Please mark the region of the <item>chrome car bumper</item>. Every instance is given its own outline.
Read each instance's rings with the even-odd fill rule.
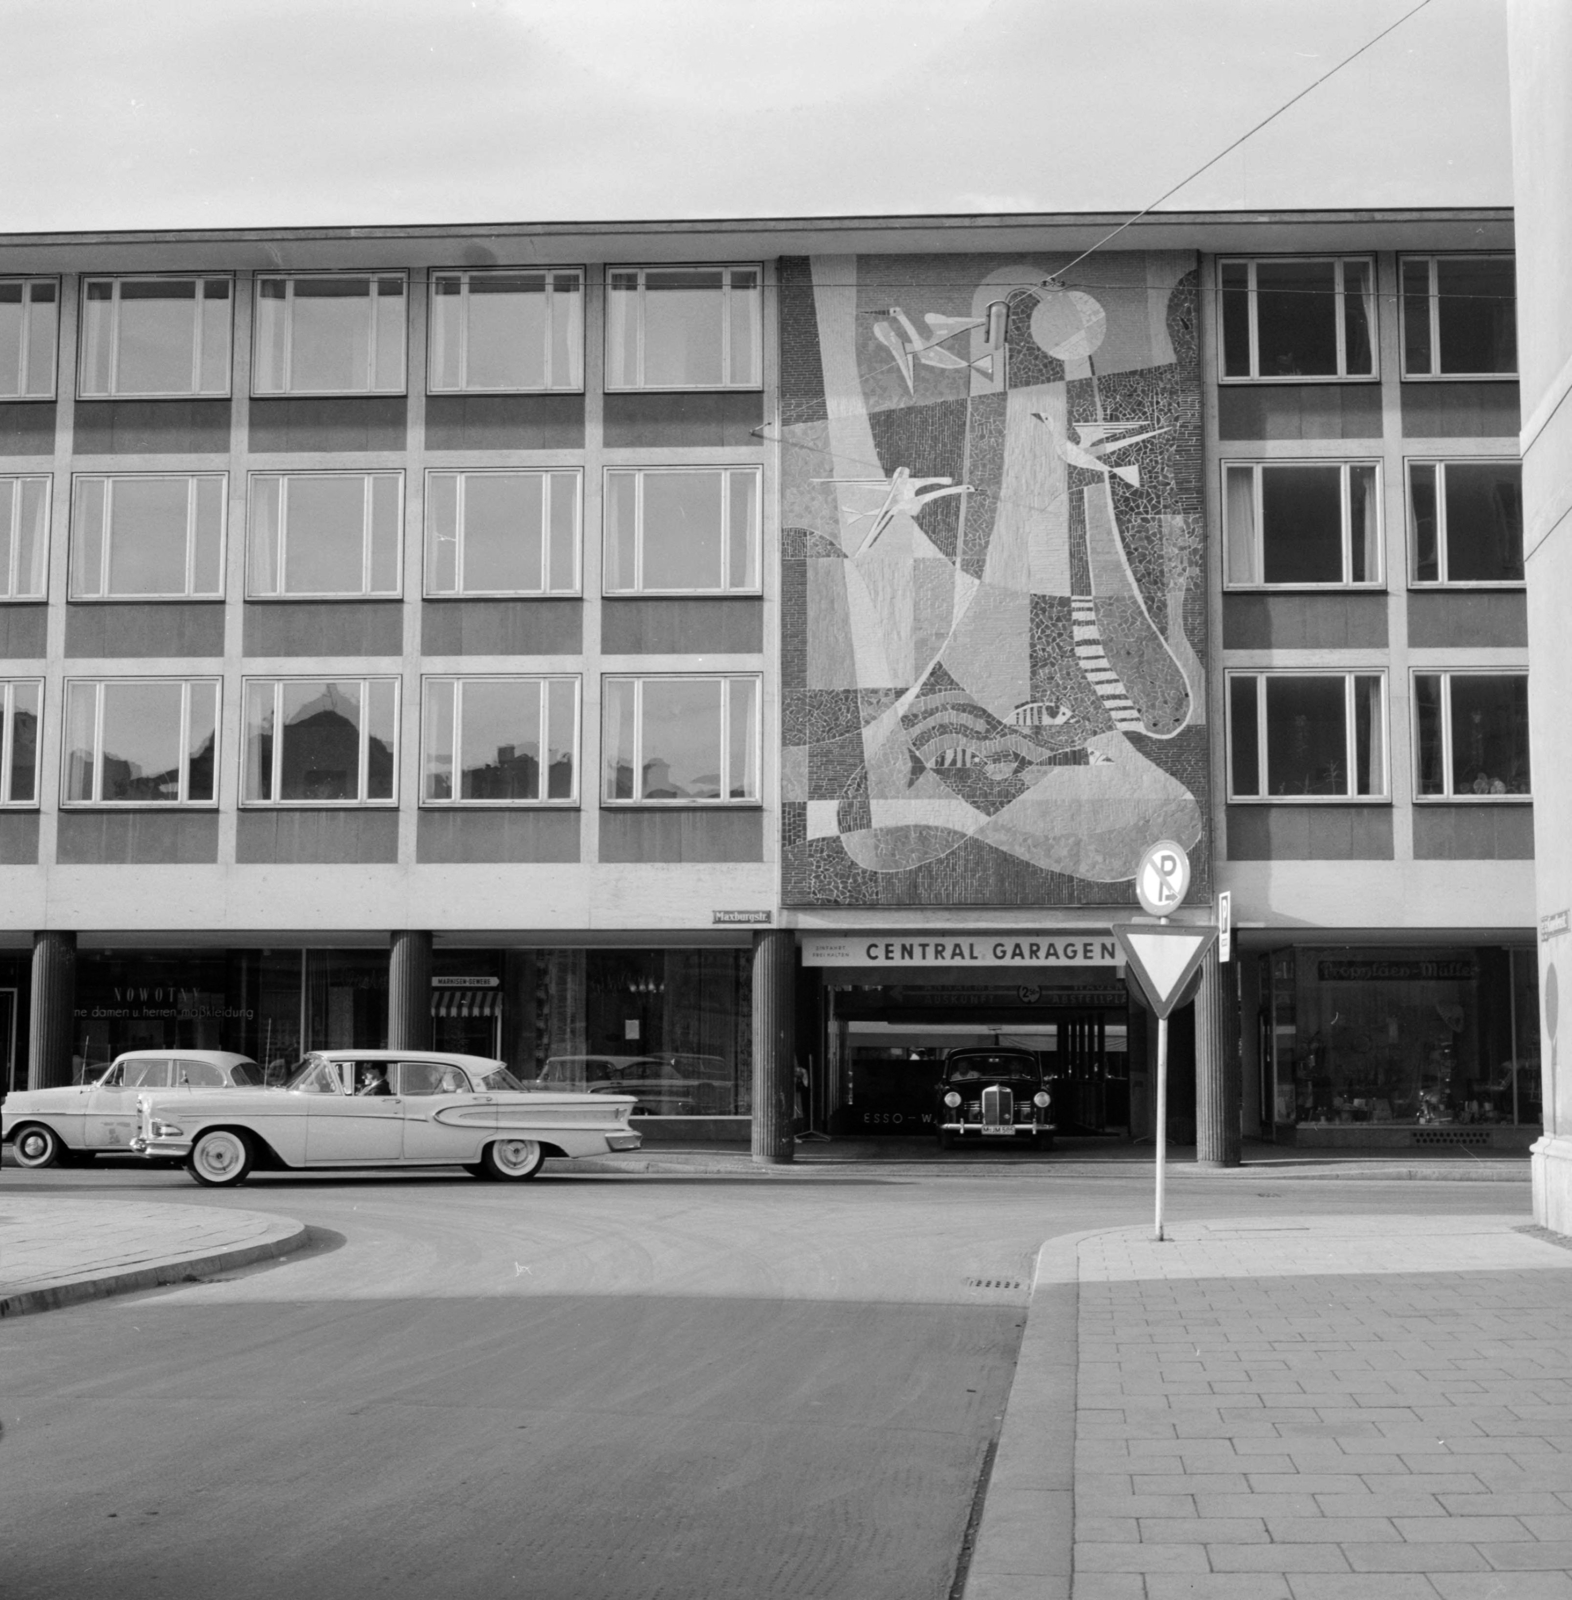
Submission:
[[[188,1139],[172,1139],[166,1138],[150,1139],[139,1136],[130,1140],[129,1149],[135,1154],[149,1158],[185,1160],[190,1154],[193,1142]]]
[[[990,1125],[979,1122],[948,1121],[937,1124],[940,1131],[961,1134],[973,1134],[1002,1137],[1011,1136],[1028,1136],[1056,1132],[1056,1125],[1044,1123],[1019,1123],[1011,1125]]]
[[[629,1132],[608,1135],[606,1140],[608,1149],[612,1151],[624,1151],[635,1150],[641,1147],[643,1135],[630,1131]]]

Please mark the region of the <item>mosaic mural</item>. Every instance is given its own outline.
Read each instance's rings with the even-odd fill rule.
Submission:
[[[1166,835],[1192,848],[1198,896],[1209,892],[1201,435],[1194,257],[1172,252],[1095,256],[1059,283],[1054,257],[818,257],[781,262],[783,650],[783,896],[788,905],[1132,904],[1134,868],[1145,845]]]

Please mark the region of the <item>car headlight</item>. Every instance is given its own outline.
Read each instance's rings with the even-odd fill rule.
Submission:
[[[157,1138],[183,1137],[183,1128],[176,1124],[154,1119],[151,1128],[152,1136]]]
[[[1045,1091],[1038,1091],[1033,1098],[1033,1104],[1039,1108],[1046,1109],[1051,1105],[1051,1096]]]
[[[949,1090],[943,1097],[945,1105],[953,1109],[959,1107],[962,1102],[962,1098],[960,1094],[953,1090]]]

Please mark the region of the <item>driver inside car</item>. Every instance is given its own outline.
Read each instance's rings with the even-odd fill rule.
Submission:
[[[363,1064],[358,1069],[356,1086],[354,1092],[356,1096],[386,1096],[392,1094],[387,1080],[386,1069],[379,1065],[371,1064]]]

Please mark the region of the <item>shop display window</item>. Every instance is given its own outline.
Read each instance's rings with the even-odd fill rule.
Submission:
[[[78,394],[85,398],[176,396],[227,396],[230,388],[231,282],[227,277],[150,277],[146,278],[85,278],[82,290],[81,358]]]
[[[70,596],[73,600],[222,598],[227,475],[219,473],[194,475],[80,476],[75,480],[70,547]]]
[[[608,272],[606,319],[606,384],[607,390],[760,388],[762,380],[762,276],[759,266],[616,267]]]
[[[55,394],[56,346],[58,319],[58,285],[54,279],[0,279],[0,400],[51,400]]]
[[[427,475],[426,516],[426,594],[433,596],[468,595],[489,596],[576,595],[579,591],[579,536],[582,477],[579,471],[434,471]]]
[[[1514,258],[1509,255],[1405,257],[1401,263],[1403,349],[1403,377],[1499,377],[1516,375],[1517,342]]]
[[[1417,585],[1521,584],[1524,580],[1522,481],[1521,463],[1515,460],[1412,462],[1408,465],[1412,580]]]
[[[40,600],[46,597],[48,530],[51,478],[46,475],[0,476],[0,602]]]
[[[253,393],[258,396],[281,395],[403,393],[405,386],[405,281],[402,275],[257,276],[253,350]]]
[[[1382,581],[1380,496],[1376,463],[1231,464],[1224,467],[1225,551],[1229,587],[1378,586]]]
[[[430,279],[430,389],[432,393],[495,393],[581,390],[583,386],[583,272],[577,268],[536,271],[436,271]]]
[[[1224,379],[1301,381],[1305,378],[1368,378],[1375,375],[1375,270],[1370,258],[1277,259],[1225,260],[1218,265],[1221,296],[1222,372]]]
[[[1456,672],[1414,674],[1414,697],[1417,782],[1419,798],[1503,800],[1527,798],[1531,794],[1527,678],[1524,673]]]
[[[1281,1124],[1393,1124],[1420,1128],[1537,1124],[1541,1118],[1537,974],[1534,950],[1492,947],[1447,949],[1369,948],[1298,948],[1264,957],[1268,995],[1265,1036],[1275,1120]]]

